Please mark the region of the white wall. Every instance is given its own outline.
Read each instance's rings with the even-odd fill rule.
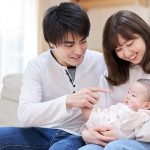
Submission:
[[[102,50],[102,34],[104,25],[108,17],[115,12],[119,11],[120,10],[130,10],[134,12],[143,18],[146,22],[150,24],[150,9],[146,7],[139,6],[139,4],[136,4],[132,6],[113,7],[103,8],[97,8],[88,10],[88,14],[91,22],[91,28],[90,35],[88,39],[88,42],[89,48],[98,50]]]
[[[49,0],[49,5],[58,5],[62,2],[70,2],[70,0]]]
[[[140,6],[138,2],[137,2],[133,5],[127,6],[113,7],[101,8],[97,8],[89,9],[87,13],[88,13],[91,23],[91,29],[90,34],[88,40],[88,42],[89,48],[97,50],[102,50],[102,43],[101,45],[102,39],[102,35],[103,27],[108,17],[115,12],[121,10],[130,10],[136,13],[141,16],[144,20],[150,23],[150,6],[149,8],[141,6]],[[40,25],[40,33],[39,40],[40,38],[39,45],[39,52],[40,52],[44,51],[48,49],[48,46],[46,42],[44,41],[43,37],[42,26],[41,26],[44,13],[45,10],[51,6],[55,5],[59,5],[62,2],[68,2],[71,0],[42,0],[41,3],[42,7],[40,14],[41,17],[40,18],[39,27]]]

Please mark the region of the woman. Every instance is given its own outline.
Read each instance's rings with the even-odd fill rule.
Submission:
[[[119,11],[108,18],[104,28],[103,35],[103,47],[104,55],[108,71],[101,77],[100,82],[100,86],[104,88],[109,88],[112,92],[107,94],[101,93],[101,97],[100,106],[107,107],[111,105],[122,101],[124,96],[127,91],[129,86],[135,81],[141,78],[150,79],[150,41],[149,43],[150,37],[150,28],[146,22],[141,18],[134,13],[129,11]],[[82,136],[84,140],[88,143],[92,143],[94,144],[89,144],[79,149],[82,150],[141,150],[150,150],[150,132],[149,132],[143,137],[139,136],[146,130],[149,131],[150,129],[150,120],[144,124],[143,128],[139,128],[139,132],[137,134],[136,140],[132,140],[126,139],[115,140],[115,130],[110,127],[98,127],[92,128],[88,130],[83,131]],[[147,142],[142,142],[145,138],[149,139]],[[114,137],[114,140],[111,139]]]

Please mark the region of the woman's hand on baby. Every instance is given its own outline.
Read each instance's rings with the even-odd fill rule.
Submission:
[[[109,128],[111,129],[100,133],[103,135],[107,137],[115,137],[113,138],[117,139],[117,130],[114,128]]]
[[[108,145],[106,144],[112,141],[117,139],[116,138],[112,136],[114,135],[113,134],[109,136],[109,133],[107,137],[107,132],[110,131],[112,131],[112,129],[108,127],[95,127],[93,128],[87,129],[82,132],[82,137],[86,143],[89,143],[101,145],[103,146]]]

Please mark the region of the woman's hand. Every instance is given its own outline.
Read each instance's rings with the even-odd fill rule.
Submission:
[[[87,129],[82,132],[82,137],[86,143],[89,143],[96,144],[104,146],[108,143],[114,140],[117,140],[115,139],[117,138],[113,137],[113,133],[112,135],[110,134],[112,136],[105,136],[107,132],[111,132],[111,131],[113,132],[111,128],[109,127],[97,127],[93,128]]]
[[[118,132],[117,129],[113,128],[113,130],[111,127],[111,130],[106,130],[108,131],[101,132],[102,135],[108,137],[114,137],[116,140],[117,138],[118,133],[117,135]]]

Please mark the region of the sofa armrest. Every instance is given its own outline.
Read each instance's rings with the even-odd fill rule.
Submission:
[[[4,99],[6,99],[12,101],[17,101],[18,103],[20,92],[22,81],[22,74],[18,73],[13,73],[15,74],[11,74],[4,76],[3,81],[3,86],[1,94],[1,98]]]
[[[18,102],[19,98],[20,92],[22,81],[22,74],[16,73],[12,74],[11,74],[4,76],[3,81],[3,85],[1,94],[0,103],[0,126],[19,126],[18,120],[17,117]]]

